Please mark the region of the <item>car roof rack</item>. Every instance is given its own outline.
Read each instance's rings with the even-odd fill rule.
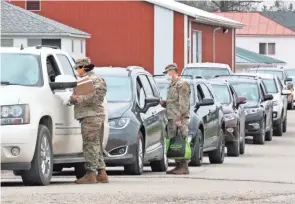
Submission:
[[[37,44],[36,49],[46,48],[59,49],[61,49],[57,46],[45,45],[38,45]]]

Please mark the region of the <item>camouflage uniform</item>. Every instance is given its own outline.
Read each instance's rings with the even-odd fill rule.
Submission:
[[[177,136],[187,137],[189,129],[188,128],[189,121],[190,103],[189,98],[190,100],[190,92],[191,94],[190,86],[188,83],[180,78],[175,79],[177,80],[172,80],[169,86],[168,91],[166,104],[163,106],[166,107],[166,113],[168,121],[167,128],[167,133],[169,138]],[[183,160],[177,160],[175,168],[166,172],[168,174],[189,174],[187,163],[187,161]],[[177,64],[171,64],[166,67],[164,73],[165,74],[170,70],[177,70]],[[181,121],[181,126],[176,128],[175,122],[177,121]]]
[[[106,94],[106,84],[103,78],[98,78],[94,72],[91,71],[86,73],[83,77],[87,77],[92,80],[94,87],[94,92],[90,94],[78,96],[74,109],[75,113],[75,118],[80,121],[83,140],[83,150],[85,161],[85,167],[87,171],[94,171],[105,168],[105,165],[103,157],[103,149],[102,144],[103,132],[104,134],[103,128],[105,116],[104,112],[103,101]],[[78,60],[76,66],[81,66],[90,64],[89,59],[83,59],[79,61]]]

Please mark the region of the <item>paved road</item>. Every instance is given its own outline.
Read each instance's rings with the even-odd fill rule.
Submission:
[[[73,175],[58,175],[54,177],[51,185],[44,187],[23,187],[20,179],[9,172],[2,174],[1,201],[4,204],[21,204],[25,203],[48,204],[57,203],[55,204],[97,203],[101,204],[132,203],[155,203],[160,204],[181,203],[194,204],[192,203],[228,204],[271,203],[282,204],[295,204],[295,111],[288,111],[288,132],[281,137],[274,137],[273,141],[267,143],[263,146],[248,144],[246,147],[246,154],[237,158],[226,158],[225,163],[221,165],[211,165],[206,157],[205,164],[201,167],[190,168],[191,174],[188,176],[169,176],[164,173],[152,173],[148,167],[142,176],[123,176],[118,169],[110,169],[110,184],[76,185],[71,182],[75,179]]]

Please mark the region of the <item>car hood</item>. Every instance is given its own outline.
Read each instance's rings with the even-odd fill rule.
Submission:
[[[19,85],[1,85],[0,90],[1,96],[0,105],[10,105],[27,103],[31,102],[37,96],[42,92],[42,88],[40,87],[19,86],[17,86]]]
[[[272,94],[273,96],[273,101],[277,101],[281,100],[281,95],[278,93],[274,94]]]
[[[115,103],[109,102],[108,105],[108,113],[109,119],[115,118],[119,118],[130,108],[131,104],[132,103],[127,102],[121,103]]]
[[[248,101],[244,104],[243,105],[244,108],[255,108],[259,107],[259,103],[257,101],[247,100]]]
[[[222,106],[224,114],[228,114],[233,112],[233,109],[230,103],[228,106],[227,104],[223,104]]]

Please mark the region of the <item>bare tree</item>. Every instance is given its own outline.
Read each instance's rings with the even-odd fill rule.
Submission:
[[[198,8],[208,11],[223,12],[242,12],[253,11],[257,11],[258,5],[263,1],[258,0],[238,1],[199,1],[185,0],[179,2]]]

